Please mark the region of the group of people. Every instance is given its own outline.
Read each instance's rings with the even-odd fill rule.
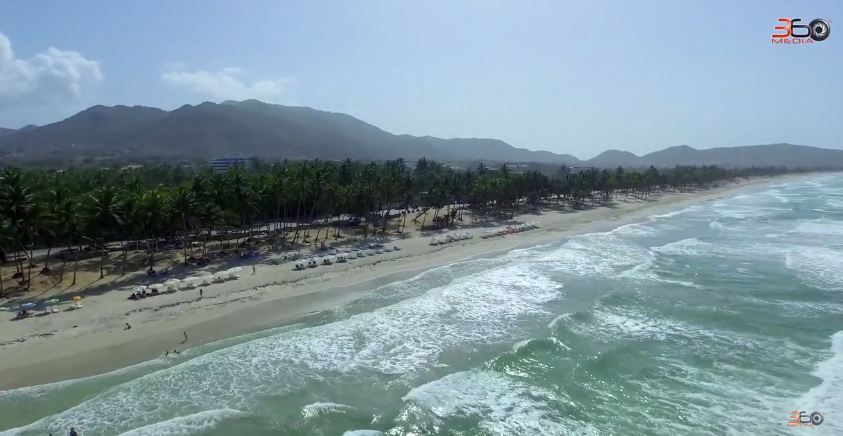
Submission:
[[[133,291],[129,298],[131,300],[135,300],[142,299],[148,297],[159,295],[159,291],[155,288],[152,288],[148,293],[146,289],[142,289],[139,291]]]

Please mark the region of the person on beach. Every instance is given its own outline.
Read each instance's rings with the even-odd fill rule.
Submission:
[[[126,330],[131,329],[131,325],[127,322],[125,324],[124,330]]]
[[[199,290],[199,299],[202,299],[203,297],[203,290],[201,287]]]
[[[253,275],[256,274],[256,269],[255,265],[252,265],[252,273]]]
[[[186,331],[183,332],[184,338],[183,343],[186,343],[188,340],[188,336],[186,332]]]
[[[72,427],[70,430],[69,436],[79,436],[79,433]]]

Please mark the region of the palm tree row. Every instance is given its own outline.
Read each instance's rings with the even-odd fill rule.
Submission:
[[[180,247],[186,260],[194,249],[206,253],[208,241],[233,241],[238,246],[253,243],[257,233],[275,246],[299,247],[341,237],[342,228],[359,228],[363,236],[405,231],[408,218],[422,228],[451,226],[462,220],[464,211],[470,211],[472,220],[511,218],[518,210],[554,204],[564,207],[579,208],[606,202],[618,195],[644,197],[658,191],[698,187],[738,177],[774,174],[784,170],[772,168],[725,169],[713,166],[679,167],[660,171],[652,167],[642,171],[622,169],[608,170],[549,167],[517,171],[507,166],[462,169],[423,159],[410,166],[401,159],[379,163],[318,161],[284,162],[247,169],[237,167],[223,173],[204,168],[158,166],[118,169],[23,170],[7,166],[0,174],[0,265],[11,263],[21,284],[28,286],[35,266],[35,250],[47,250],[40,273],[50,273],[49,254],[54,247],[60,247],[66,255],[58,278],[62,281],[68,257],[76,265],[83,250],[93,250],[100,255],[100,277],[109,250],[120,248],[123,274],[129,249],[145,249],[149,254],[148,266],[151,270],[160,244]]]

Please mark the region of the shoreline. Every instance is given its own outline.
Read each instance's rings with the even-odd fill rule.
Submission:
[[[198,290],[187,290],[138,301],[125,300],[127,293],[118,289],[85,299],[85,309],[12,322],[0,332],[0,391],[98,375],[159,357],[167,350],[192,348],[215,341],[291,324],[316,313],[346,305],[385,284],[410,278],[422,272],[453,263],[486,257],[494,257],[515,249],[550,243],[569,236],[604,231],[640,221],[663,211],[721,198],[740,190],[804,176],[804,175],[758,178],[692,192],[661,193],[648,200],[613,200],[612,204],[574,212],[549,210],[516,216],[514,220],[539,221],[539,229],[488,239],[475,238],[442,246],[428,246],[428,237],[417,234],[412,238],[395,241],[403,250],[305,271],[294,271],[290,263],[259,266],[256,274],[245,273],[239,280],[204,287],[205,298],[198,299]],[[478,237],[488,227],[469,228]],[[183,331],[188,333],[189,341],[181,344]],[[123,330],[124,322],[131,323],[132,329]],[[26,341],[13,342],[24,336]]]

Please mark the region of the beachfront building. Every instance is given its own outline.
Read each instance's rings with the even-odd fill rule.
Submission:
[[[223,172],[237,166],[244,167],[244,168],[248,166],[249,160],[241,156],[229,156],[227,157],[217,158],[211,159],[208,163],[213,169],[214,171]]]

